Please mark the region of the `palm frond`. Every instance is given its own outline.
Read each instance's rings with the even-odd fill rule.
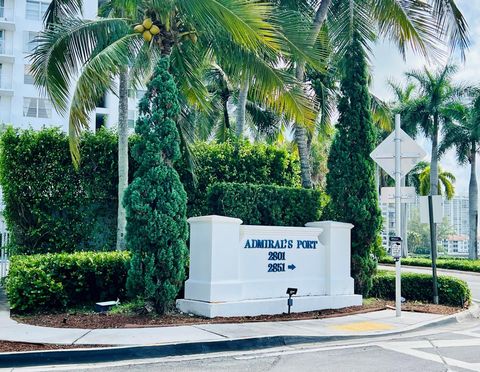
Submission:
[[[94,110],[100,98],[104,95],[107,90],[112,90],[115,77],[118,75],[122,66],[127,66],[134,57],[143,43],[141,37],[137,34],[129,34],[121,38],[110,44],[99,53],[93,56],[84,66],[75,88],[72,98],[69,121],[69,131],[70,149],[74,165],[78,166],[80,159],[80,155],[78,145],[78,140],[82,129],[88,128],[89,117],[89,113]]]
[[[39,44],[31,56],[32,64],[31,71],[35,81],[35,85],[51,99],[53,105],[58,112],[65,113],[68,105],[70,88],[74,80],[85,64],[91,57],[94,50],[101,50],[116,40],[131,32],[130,27],[125,19],[99,19],[91,21],[72,18],[55,25],[41,33],[37,39]]]
[[[78,16],[82,14],[83,0],[52,0],[49,5],[44,15],[43,20],[46,28],[50,28],[54,24],[63,22],[66,18]]]
[[[214,36],[219,32],[223,31],[229,34],[236,43],[252,50],[257,50],[262,47],[268,47],[274,50],[279,50],[278,33],[268,20],[272,18],[272,14],[274,9],[272,4],[266,2],[255,0],[250,1],[240,0],[204,0],[200,1],[182,0],[177,0],[176,3],[182,14],[189,23],[196,26],[199,31],[209,33]]]

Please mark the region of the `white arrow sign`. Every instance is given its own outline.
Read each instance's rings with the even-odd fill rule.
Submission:
[[[409,136],[400,128],[401,150],[401,176],[404,177],[408,172],[414,168],[417,163],[423,159],[427,155],[424,149],[421,147]],[[395,132],[392,132],[370,155],[373,160],[393,178],[395,178]]]

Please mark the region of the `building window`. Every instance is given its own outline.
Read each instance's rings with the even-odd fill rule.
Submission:
[[[95,127],[96,131],[99,131],[102,127],[106,127],[107,115],[105,114],[96,114],[95,121]]]
[[[34,84],[34,80],[33,76],[31,72],[31,65],[24,65],[24,83],[27,84]]]
[[[5,54],[5,32],[4,30],[0,30],[0,54]]]
[[[129,110],[128,113],[128,127],[130,128],[134,128],[137,114],[136,116],[136,111],[132,110]]]
[[[4,11],[5,7],[4,4],[4,0],[0,0],[0,18],[3,18],[4,16]]]
[[[24,97],[23,117],[44,118],[51,118],[52,110],[51,104],[49,100],[45,99],[37,98]]]
[[[24,34],[24,53],[32,53],[38,45],[39,43],[36,39],[36,37],[40,34],[37,32],[25,31]]]
[[[50,3],[51,2],[43,1],[27,0],[26,3],[26,14],[25,16],[27,20],[31,20],[42,21],[45,13]]]

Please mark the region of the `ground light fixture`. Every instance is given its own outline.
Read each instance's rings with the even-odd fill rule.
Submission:
[[[286,294],[290,295],[287,301],[288,309],[288,314],[292,313],[291,312],[291,306],[293,306],[293,300],[292,296],[297,294],[298,289],[296,288],[289,288],[291,287],[287,288]]]

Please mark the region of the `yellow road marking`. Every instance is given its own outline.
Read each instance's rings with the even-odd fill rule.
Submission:
[[[334,328],[338,330],[358,332],[374,331],[381,330],[388,330],[396,328],[389,324],[383,323],[364,321],[366,322],[361,322],[349,323],[341,325],[334,325],[330,327]]]

